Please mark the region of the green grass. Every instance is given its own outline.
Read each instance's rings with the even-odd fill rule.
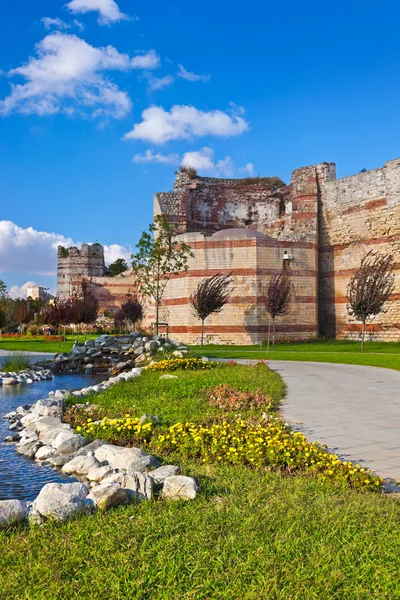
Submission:
[[[270,349],[268,356],[264,345],[260,351],[260,346],[205,345],[202,350],[197,346],[191,346],[194,353],[212,358],[246,359],[285,360],[323,362],[364,365],[400,370],[400,343],[366,342],[364,352],[360,351],[358,342],[348,341],[331,341],[323,343],[279,344],[274,349]]]
[[[31,368],[31,362],[27,356],[16,353],[13,355],[7,358],[2,362],[0,370],[7,372],[7,371],[12,372],[16,372],[25,370]]]
[[[268,472],[264,474],[237,466],[203,466],[186,464],[185,473],[196,476],[200,483],[200,493],[195,502],[156,502],[133,505],[90,517],[82,517],[64,524],[47,524],[41,528],[0,533],[0,597],[16,600],[90,600],[252,600],[269,599],[294,600],[321,599],[354,600],[399,598],[398,558],[400,547],[400,504],[395,499],[343,489],[333,484],[301,477],[291,478]]]
[[[278,373],[266,369],[251,368],[239,365],[235,367],[220,366],[216,368],[204,371],[177,371],[178,379],[160,379],[161,373],[149,370],[143,373],[139,378],[126,382],[122,382],[96,396],[94,400],[111,418],[121,416],[128,412],[139,417],[144,413],[157,415],[162,418],[163,425],[169,426],[178,422],[199,422],[203,420],[205,415],[210,416],[216,414],[216,409],[211,409],[202,391],[221,383],[225,383],[244,391],[250,391],[260,388],[262,392],[270,394],[277,406],[284,393],[284,384]]]
[[[51,353],[68,352],[71,350],[73,345],[77,338],[76,336],[67,336],[67,340],[65,342],[51,341],[46,341],[38,339],[34,337],[10,338],[0,338],[0,350],[35,352],[47,352]],[[93,339],[99,336],[96,335],[90,335],[85,339]],[[79,339],[83,342],[85,338],[81,335]]]
[[[400,504],[396,499],[350,489],[347,485],[304,475],[289,476],[270,470],[227,464],[205,464],[186,459],[177,453],[168,456],[168,462],[180,465],[184,474],[194,476],[200,484],[198,498],[190,503],[157,501],[124,507],[87,517],[83,516],[62,524],[50,523],[31,529],[21,526],[0,534],[0,597],[16,600],[123,600],[258,600],[263,599],[296,600],[321,599],[354,600],[399,598],[398,558],[400,550]],[[177,372],[178,380],[159,380],[161,373],[147,371],[138,379],[119,384],[92,399],[109,414],[115,416],[126,411],[139,415],[145,412],[162,416],[165,426],[180,420],[202,421],[213,414],[201,391],[221,382],[248,391],[260,388],[278,402],[285,390],[279,375],[265,368],[222,366],[208,371]]]

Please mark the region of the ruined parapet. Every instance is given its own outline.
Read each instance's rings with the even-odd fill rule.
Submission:
[[[69,298],[72,294],[76,294],[80,291],[77,289],[77,282],[86,277],[97,277],[105,275],[104,249],[102,245],[96,243],[94,244],[82,244],[81,248],[73,247],[68,248],[61,246],[58,247],[57,256],[57,297],[62,298]]]

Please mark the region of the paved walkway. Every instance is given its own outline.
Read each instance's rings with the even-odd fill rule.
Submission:
[[[282,410],[285,420],[290,423],[294,430],[303,432],[310,441],[318,441],[326,445],[342,459],[351,461],[371,469],[384,478],[400,482],[400,372],[388,369],[344,364],[268,360],[269,366],[281,374],[287,386],[287,393],[282,403]],[[240,363],[255,363],[257,360],[236,360]],[[393,486],[393,491],[398,491],[400,486]]]
[[[282,404],[284,418],[297,430],[302,431],[310,441],[320,441],[345,460],[350,460],[370,468],[383,477],[400,481],[400,371],[353,365],[286,361],[268,361],[271,368],[280,373],[287,385],[287,395]]]

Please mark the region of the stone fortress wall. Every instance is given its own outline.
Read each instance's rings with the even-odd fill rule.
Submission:
[[[368,250],[391,251],[397,258],[396,290],[387,313],[367,327],[371,335],[384,340],[400,340],[400,160],[389,161],[383,168],[336,180],[335,163],[323,163],[294,170],[289,185],[263,179],[218,179],[194,176],[181,172],[177,174],[173,191],[154,194],[154,215],[165,214],[181,239],[190,244],[195,256],[189,262],[189,271],[171,279],[164,296],[161,319],[169,324],[171,334],[188,343],[199,341],[200,323],[193,314],[190,305],[190,297],[201,280],[216,273],[232,273],[234,290],[229,303],[221,313],[209,317],[206,322],[206,338],[209,343],[259,343],[267,338],[268,322],[263,299],[265,288],[271,276],[283,268],[292,281],[292,299],[289,314],[277,319],[276,335],[306,338],[320,334],[345,338],[359,337],[360,325],[349,322],[345,299],[347,283]],[[68,257],[59,256],[58,296],[65,297],[80,290],[89,292],[98,297],[102,311],[117,309],[134,289],[135,281],[131,270],[115,278],[105,276],[104,258],[98,244],[81,249],[68,249]],[[151,306],[146,316],[148,324],[155,319]]]
[[[346,338],[358,338],[362,326],[357,323],[349,323],[346,307],[346,290],[349,279],[359,267],[362,258],[371,249],[384,253],[389,252],[393,254],[396,264],[396,287],[391,300],[388,304],[388,312],[377,316],[367,329],[373,339],[400,341],[400,159],[387,162],[384,167],[337,180],[333,178],[321,186],[319,220],[319,270],[320,292],[319,296],[320,314],[320,332],[331,337]]]

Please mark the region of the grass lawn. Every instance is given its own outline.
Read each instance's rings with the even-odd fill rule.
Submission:
[[[178,452],[159,457],[166,462],[180,465],[184,474],[194,476],[201,485],[197,499],[188,503],[159,501],[128,506],[59,524],[47,523],[43,527],[0,532],[0,598],[19,600],[62,600],[69,598],[76,600],[186,600],[333,599],[400,598],[400,581],[398,577],[398,558],[400,550],[400,504],[396,499],[350,489],[344,482],[326,480],[301,473],[289,476],[265,467],[256,469],[239,464],[209,463],[186,458]],[[259,389],[271,395],[276,405],[284,393],[283,382],[276,373],[262,367],[222,366],[208,371],[190,372],[174,371],[180,379],[160,380],[160,373],[147,371],[138,379],[120,384],[92,398],[107,415],[116,416],[127,411],[136,416],[147,413],[160,415],[166,428],[178,420],[201,423],[218,418],[216,411],[207,404],[204,389],[224,383],[249,392]]]
[[[197,354],[207,356],[211,358],[250,359],[277,360],[286,360],[324,362],[365,365],[395,369],[400,371],[400,343],[380,342],[366,342],[364,351],[360,352],[360,343],[351,341],[331,341],[321,343],[279,344],[267,354],[265,345],[260,351],[259,345],[240,346],[224,345],[205,345],[202,350],[197,346],[192,346],[192,350]]]
[[[51,353],[68,352],[71,350],[73,345],[76,340],[76,336],[67,336],[67,342],[49,341],[42,338],[37,339],[34,337],[10,338],[0,338],[0,350],[7,350],[15,352],[20,352],[24,351],[31,352],[47,352]],[[95,339],[98,335],[88,335],[85,339]],[[80,341],[84,341],[85,337],[81,335],[79,339]]]

